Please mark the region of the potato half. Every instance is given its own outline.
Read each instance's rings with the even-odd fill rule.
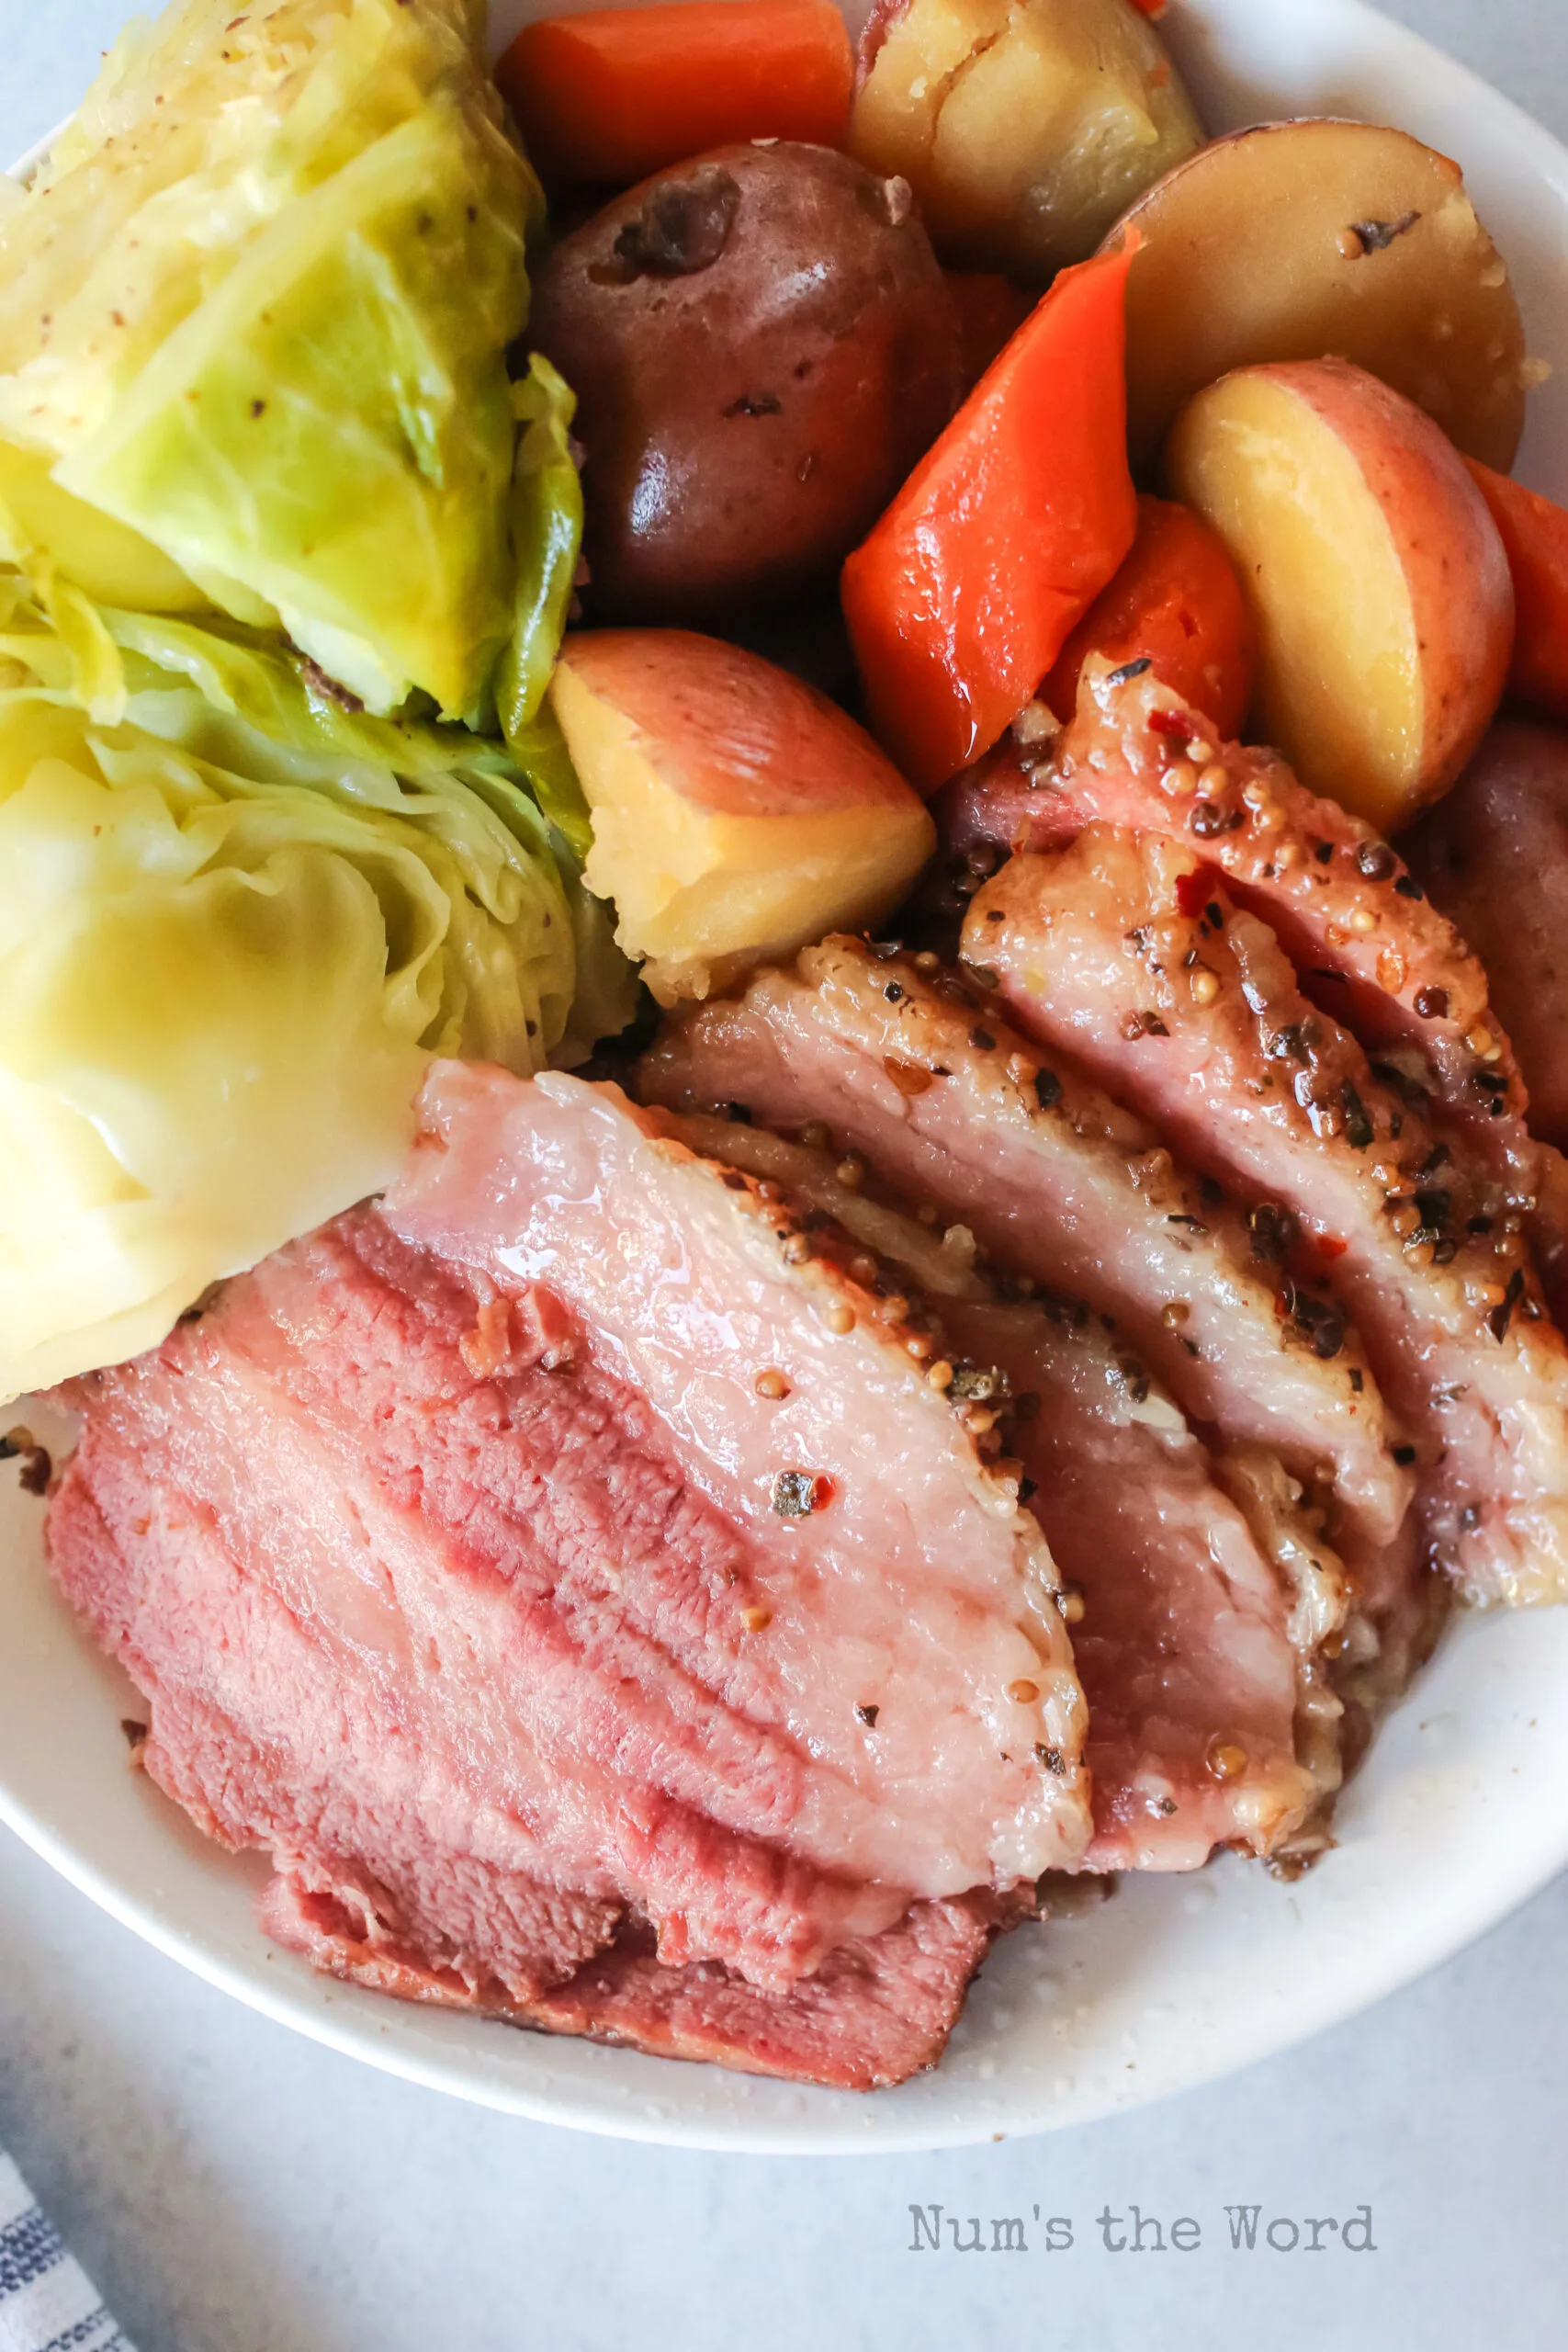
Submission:
[[[935,846],[934,824],[920,800],[860,727],[814,689],[750,652],[683,630],[584,630],[567,637],[549,695],[592,814],[594,840],[585,870],[590,888],[616,905],[618,944],[644,963],[643,976],[661,1002],[705,997],[765,958],[785,955],[829,932],[878,923],[904,896]]]
[[[1502,694],[1512,648],[1514,605],[1506,556],[1482,495],[1452,446],[1421,411],[1371,375],[1340,360],[1239,369],[1197,396],[1179,418],[1167,447],[1171,489],[1208,520],[1224,542],[1252,607],[1258,636],[1255,721],[1308,784],[1391,833],[1451,783],[1482,738]]]
[[[1305,120],[1250,130],[1215,142],[1168,174],[1130,210],[1144,243],[1129,275],[1127,316],[1130,438],[1135,462],[1151,458],[1175,414],[1192,393],[1229,370],[1254,363],[1342,356],[1375,374],[1432,415],[1462,451],[1506,472],[1524,429],[1525,348],[1521,317],[1506,266],[1470,202],[1458,164],[1399,130],[1337,120]]]
[[[1042,284],[1058,268],[1087,257],[1121,211],[1145,188],[1201,143],[1202,132],[1189,97],[1152,26],[1128,0],[883,0],[863,45],[863,78],[852,119],[851,150],[873,168],[908,179],[938,251],[952,259]]]

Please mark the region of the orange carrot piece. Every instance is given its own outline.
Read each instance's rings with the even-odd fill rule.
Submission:
[[[874,727],[908,779],[929,793],[990,747],[1035,693],[1073,627],[1133,546],[1138,510],[1125,448],[1124,285],[1134,241],[1063,272],[1003,351],[862,546],[844,563],[842,604]]]
[[[1508,687],[1522,700],[1561,719],[1568,719],[1568,510],[1474,460],[1465,460],[1487,503],[1502,538],[1513,577],[1516,601],[1516,635]]]
[[[781,138],[836,146],[846,130],[852,94],[853,62],[847,28],[832,0],[673,0],[673,4],[606,10],[537,20],[522,30],[497,63],[496,79],[518,122],[530,155],[540,170],[571,180],[626,185],[713,146],[748,139]]]
[[[1208,718],[1224,741],[1238,737],[1250,701],[1256,646],[1253,624],[1230,558],[1217,534],[1190,508],[1145,494],[1139,497],[1137,535],[1126,560],[1068,637],[1040,693],[1064,722],[1073,715],[1080,670],[1089,653],[1100,653],[1115,666],[1145,656],[1161,681]]]
[[[958,322],[964,390],[974,387],[1031,312],[1036,298],[1019,289],[1004,276],[987,273],[949,270],[943,273]]]

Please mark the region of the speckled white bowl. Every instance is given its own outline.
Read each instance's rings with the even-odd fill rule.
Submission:
[[[1079,1922],[1017,1932],[993,1957],[936,2074],[870,2099],[764,2083],[404,2006],[326,1982],[261,1938],[251,1909],[262,1866],[220,1856],[128,1763],[119,1718],[138,1712],[130,1685],[81,1639],[47,1587],[39,1539],[39,1509],[0,1477],[0,1816],[96,1903],[175,1960],[281,2023],[403,2076],[503,2110],[638,2139],[777,2153],[931,2148],[1082,2121],[1197,2084],[1270,2053],[1386,1996],[1493,1925],[1568,1862],[1568,1611],[1461,1623],[1382,1736],[1338,1812],[1339,1849],[1293,1888],[1228,1859],[1191,1880],[1136,1879]],[[1176,0],[1164,27],[1214,130],[1291,113],[1337,113],[1396,122],[1460,159],[1483,214],[1514,268],[1537,355],[1555,364],[1555,378],[1537,395],[1520,471],[1535,485],[1568,500],[1568,153],[1506,101],[1415,37],[1349,0]],[[499,41],[531,11],[502,1],[493,11]]]

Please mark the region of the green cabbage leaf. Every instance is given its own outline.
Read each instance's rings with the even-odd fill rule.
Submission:
[[[256,627],[276,626],[370,710],[388,714],[420,690],[448,718],[481,718],[491,707],[498,659],[515,637],[519,565],[536,562],[532,546],[513,551],[511,503],[518,434],[505,354],[527,317],[525,240],[541,215],[538,185],[507,131],[478,48],[479,12],[457,0],[177,0],[154,25],[132,24],[24,200],[0,215],[0,440],[33,464],[0,459],[0,502],[77,587],[143,610],[207,604]],[[79,510],[113,519],[120,537],[97,546]]]
[[[509,741],[521,737],[539,713],[567,623],[582,541],[584,502],[570,435],[577,399],[544,356],[534,354],[525,378],[513,388],[513,407],[521,428],[512,493],[513,538],[518,558],[512,636],[502,654],[495,687],[498,713]]]
[[[630,1016],[635,985],[567,841],[545,815],[507,748],[458,729],[378,718],[351,708],[306,662],[238,626],[98,608],[41,560],[0,579],[0,1398],[41,1386],[153,1345],[205,1288],[383,1185],[408,1145],[420,1076],[435,1053],[489,1057],[522,1073],[576,1058]]]

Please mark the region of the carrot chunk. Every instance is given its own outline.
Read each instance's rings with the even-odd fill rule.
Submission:
[[[1125,450],[1124,288],[1132,242],[1059,274],[862,546],[846,560],[841,581],[842,605],[874,729],[909,780],[929,792],[990,747],[1036,691],[1075,624],[1116,571],[1134,542],[1138,510]]]
[[[1503,541],[1515,584],[1516,630],[1508,688],[1518,698],[1559,718],[1568,720],[1568,510],[1469,458],[1465,460],[1487,503]]]
[[[1115,666],[1147,656],[1157,677],[1211,720],[1222,741],[1238,737],[1250,699],[1255,655],[1255,631],[1233,564],[1218,535],[1188,507],[1145,494],[1138,499],[1138,533],[1123,565],[1069,635],[1042,690],[1043,699],[1063,721],[1073,716],[1081,665],[1090,653],[1100,653]]]
[[[673,0],[671,5],[592,10],[570,17],[545,17],[524,28],[497,63],[496,79],[518,122],[531,158],[540,169],[566,179],[626,185],[711,147],[740,140],[780,138],[836,146],[848,125],[854,68],[847,28],[832,0]]]

